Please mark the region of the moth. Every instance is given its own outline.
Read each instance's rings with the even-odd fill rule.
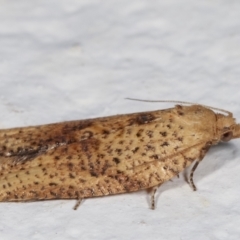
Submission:
[[[235,120],[230,112],[213,108],[197,104],[185,106],[179,104],[169,109],[113,116],[84,120],[64,122],[45,125],[0,130],[0,201],[28,201],[54,199],[77,199],[78,203],[75,207],[76,209],[81,199],[138,191],[145,189],[153,189],[152,200],[152,208],[154,208],[154,194],[158,186],[177,175],[194,162],[189,178],[189,183],[194,191],[196,189],[193,179],[193,175],[199,163],[204,157],[211,146],[223,142],[240,137],[240,124],[236,124]]]

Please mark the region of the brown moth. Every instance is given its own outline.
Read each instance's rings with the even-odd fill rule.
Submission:
[[[227,141],[240,137],[240,125],[235,123],[235,120],[230,112],[224,111],[224,114],[214,112],[216,109],[200,105],[183,106],[177,105],[173,108],[155,111],[112,116],[85,120],[65,122],[38,126],[8,129],[0,130],[0,201],[20,201],[58,199],[81,199],[136,191],[144,189],[154,189],[153,194],[156,190],[156,187],[177,175],[196,160],[196,162],[191,171],[189,182],[193,189],[196,190],[193,180],[193,174],[198,164],[204,157],[210,147],[222,141]],[[152,208],[154,208],[154,198],[152,198]]]

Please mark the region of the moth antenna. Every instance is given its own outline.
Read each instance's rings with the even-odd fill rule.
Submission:
[[[224,113],[227,113],[229,117],[232,117],[232,113],[226,110],[222,109],[209,106],[196,103],[182,101],[170,100],[147,100],[132,98],[126,98],[124,99],[136,101],[147,102],[164,102],[171,103],[182,104],[195,105],[199,105],[213,110],[220,111]]]

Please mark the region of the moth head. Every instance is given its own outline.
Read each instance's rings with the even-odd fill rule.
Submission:
[[[216,114],[217,118],[217,127],[218,135],[221,141],[227,142],[234,138],[239,138],[240,136],[240,125],[238,124],[236,124],[235,120],[232,116],[220,114]]]

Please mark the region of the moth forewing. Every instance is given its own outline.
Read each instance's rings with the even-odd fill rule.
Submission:
[[[240,128],[230,114],[226,116],[201,105],[183,106],[178,105],[173,108],[164,110],[121,115],[85,120],[67,122],[31,127],[0,130],[0,201],[16,201],[58,199],[78,199],[130,192],[156,187],[178,174],[196,160],[197,162],[191,171],[189,183],[195,189],[193,181],[193,173],[199,163],[203,158],[211,145],[223,140],[229,140],[240,136]]]

